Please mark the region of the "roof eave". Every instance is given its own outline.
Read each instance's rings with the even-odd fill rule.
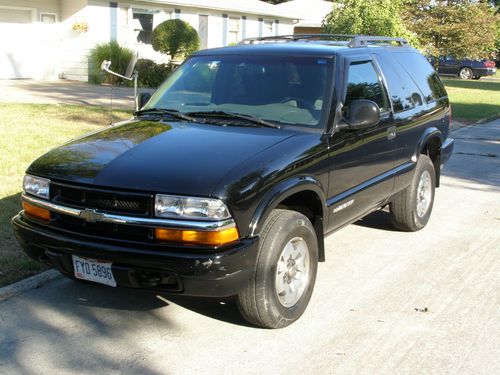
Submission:
[[[180,1],[142,0],[135,0],[141,2],[154,3],[164,5],[178,6],[184,8],[189,7],[193,8],[215,10],[224,12],[228,13],[232,12],[265,16],[271,16],[277,18],[283,19],[298,20],[303,19],[300,15],[284,12],[277,9],[270,12],[261,11],[256,9],[246,8],[230,8],[219,6],[215,4],[207,4],[203,5],[191,3],[187,1]]]

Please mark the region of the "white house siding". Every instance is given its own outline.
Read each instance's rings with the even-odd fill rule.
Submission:
[[[40,20],[41,14],[48,13],[54,16],[57,22],[59,15],[59,0],[20,0],[14,1],[0,0],[0,79],[13,78],[33,78],[42,79],[55,78],[57,42],[57,24],[42,24]]]
[[[168,57],[153,50],[150,44],[138,43],[135,29],[137,22],[133,17],[133,9],[146,9],[155,11],[153,27],[165,20],[172,18],[181,18],[198,30],[201,15],[208,15],[207,48],[219,47],[244,38],[279,34],[291,34],[293,30],[293,19],[277,16],[277,11],[272,15],[262,14],[273,9],[269,4],[263,4],[253,0],[237,3],[245,9],[251,7],[249,12],[228,11],[223,9],[211,9],[203,8],[201,0],[194,7],[178,1],[145,1],[139,0],[117,1],[118,8],[112,9],[108,0],[0,0],[0,6],[16,7],[29,10],[32,17],[31,24],[21,23],[16,24],[2,22],[0,17],[0,78],[25,78],[48,79],[61,78],[84,81],[88,81],[88,58],[90,50],[98,43],[108,42],[115,38],[122,45],[138,52],[141,58],[148,58],[160,62],[166,62]],[[52,25],[42,24],[39,19],[42,13],[55,13],[58,22]],[[80,32],[73,30],[74,23],[87,23],[88,32]],[[238,28],[238,34],[229,34],[231,26]],[[225,0],[229,7],[235,9],[235,3]],[[270,31],[265,25],[272,25]],[[214,2],[217,6],[223,3]]]
[[[59,66],[59,74],[66,79],[88,81],[88,75],[89,55],[91,50],[96,44],[101,43],[109,42],[111,38],[111,14],[112,10],[109,6],[109,2],[89,0],[78,0],[80,5],[70,4],[65,13],[67,18],[62,23],[62,49],[64,53]],[[86,23],[88,26],[88,32],[80,32],[72,30],[75,23]]]

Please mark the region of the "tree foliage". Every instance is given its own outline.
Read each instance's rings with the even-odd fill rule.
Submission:
[[[152,46],[154,50],[171,56],[172,59],[183,57],[192,53],[199,49],[200,43],[198,34],[194,28],[186,22],[179,19],[173,19],[162,22],[154,29],[152,35]]]
[[[486,2],[423,0],[411,0],[406,2],[403,15],[407,27],[417,35],[423,52],[429,55],[438,56],[449,55],[459,59],[466,58],[477,59],[486,58],[491,52],[495,51],[495,43],[498,47],[497,33],[499,22],[499,16],[494,15],[495,11],[493,7]]]
[[[342,34],[352,34],[375,35],[395,37],[405,37],[415,44],[416,38],[405,26],[401,16],[403,8],[403,0],[342,0],[334,2],[337,3],[333,11],[326,16],[323,25],[325,33]]]

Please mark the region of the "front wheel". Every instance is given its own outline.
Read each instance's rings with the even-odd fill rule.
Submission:
[[[426,226],[431,214],[434,200],[435,188],[435,173],[433,164],[431,160],[427,155],[421,154],[416,165],[415,172],[411,185],[403,191],[404,192],[391,202],[389,206],[393,225],[398,229],[406,231],[417,231]]]
[[[291,324],[299,318],[305,310],[311,297],[316,278],[318,258],[318,248],[316,234],[310,221],[303,214],[293,211],[277,209],[271,212],[264,225],[261,235],[258,258],[255,271],[246,288],[239,293],[237,301],[240,312],[247,321],[265,328],[282,328]]]
[[[471,69],[467,67],[464,67],[460,69],[459,73],[459,77],[465,80],[474,78],[473,77],[473,73]]]

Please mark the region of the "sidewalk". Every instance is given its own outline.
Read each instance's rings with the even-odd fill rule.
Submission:
[[[128,109],[134,109],[133,88],[104,85],[95,85],[82,82],[62,80],[54,81],[14,80],[0,80],[0,103],[22,103],[55,104],[90,105],[101,106],[108,106],[112,103],[113,107]],[[152,92],[152,89],[140,89],[139,92]]]

